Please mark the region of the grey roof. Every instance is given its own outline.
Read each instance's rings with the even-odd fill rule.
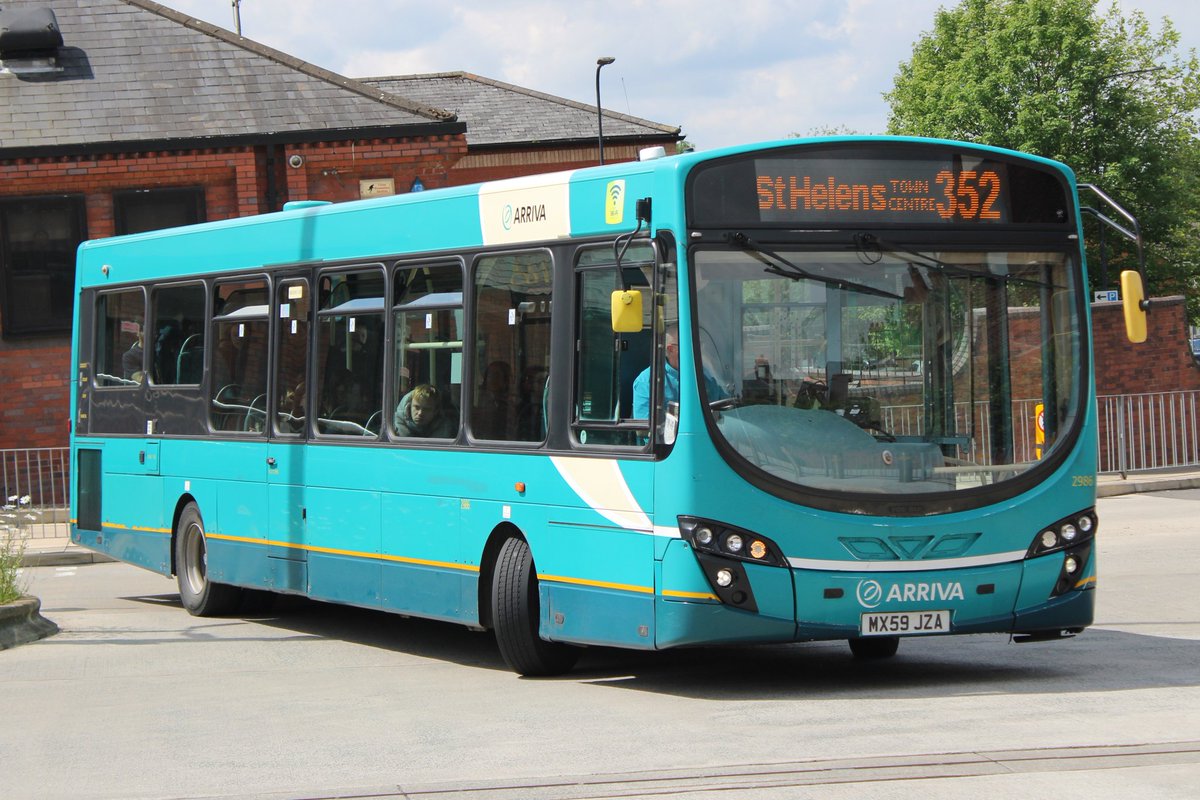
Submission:
[[[597,129],[596,107],[464,72],[447,72],[432,74],[363,78],[359,81],[410,99],[452,111],[467,125],[466,137],[469,146],[477,146],[565,142],[595,140]],[[678,137],[681,129],[604,109],[604,134],[606,140]]]
[[[30,75],[0,72],[0,151],[212,137],[242,137],[291,131],[321,131],[390,126],[418,126],[435,129],[454,121],[453,113],[428,107],[322,69],[149,0],[1,0],[0,7],[7,14],[48,6],[55,11],[65,44],[59,51],[60,74]],[[451,124],[445,132],[460,132],[462,126]]]

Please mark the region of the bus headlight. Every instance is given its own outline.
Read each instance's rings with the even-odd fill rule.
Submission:
[[[1094,509],[1088,509],[1059,520],[1052,524],[1041,529],[1035,537],[1026,554],[1026,558],[1034,558],[1061,551],[1087,543],[1093,539],[1097,525],[1097,520]]]
[[[747,562],[786,567],[787,563],[780,548],[771,539],[749,531],[710,520],[681,516],[678,521],[682,538],[690,544],[696,551]]]

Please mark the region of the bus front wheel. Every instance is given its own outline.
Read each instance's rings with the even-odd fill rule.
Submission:
[[[527,542],[519,538],[508,538],[498,554],[492,587],[492,606],[496,639],[502,656],[509,667],[519,674],[527,676],[546,676],[564,673],[573,666],[578,656],[577,649],[568,645],[545,641],[538,636],[540,613],[538,584],[532,556]]]
[[[848,642],[852,653],[857,659],[882,659],[894,656],[898,652],[899,637],[872,637],[851,639]]]
[[[186,610],[196,616],[213,616],[230,613],[236,609],[241,599],[241,590],[236,587],[212,582],[208,578],[206,540],[202,518],[196,505],[190,502],[181,513],[175,534],[175,555],[176,575],[182,603]]]

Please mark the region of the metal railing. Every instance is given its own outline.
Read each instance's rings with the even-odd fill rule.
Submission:
[[[1099,396],[1097,400],[1098,416],[1098,473],[1120,473],[1200,466],[1200,391],[1183,391]],[[971,444],[959,454],[977,463],[989,463],[990,408],[987,403],[976,403],[970,414],[968,403],[955,403],[955,430],[973,432]],[[1038,459],[1035,424],[1037,399],[1013,401],[1013,461],[1026,462]],[[883,406],[881,427],[896,435],[921,435],[923,426],[923,408],[917,405]]]
[[[1099,396],[1097,400],[1099,429],[1099,473],[1115,473],[1195,466],[1200,465],[1200,391],[1183,391]]]
[[[27,538],[45,538],[64,537],[68,535],[70,470],[69,448],[18,449],[0,450],[0,535],[15,535]]]

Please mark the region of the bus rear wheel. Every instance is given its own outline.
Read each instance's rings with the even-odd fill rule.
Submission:
[[[898,652],[899,637],[871,637],[851,639],[848,642],[852,653],[857,659],[881,659],[893,657]]]
[[[182,603],[186,610],[196,616],[213,616],[231,613],[238,607],[241,599],[241,590],[235,587],[210,581],[207,575],[207,559],[206,540],[202,518],[196,505],[190,502],[182,511],[175,533],[175,555],[176,575]]]
[[[545,641],[538,636],[540,613],[538,584],[532,556],[527,542],[519,538],[508,538],[498,554],[492,588],[492,606],[496,639],[502,656],[509,667],[519,674],[526,676],[545,676],[561,674],[569,670],[578,658],[578,649],[568,645]]]

